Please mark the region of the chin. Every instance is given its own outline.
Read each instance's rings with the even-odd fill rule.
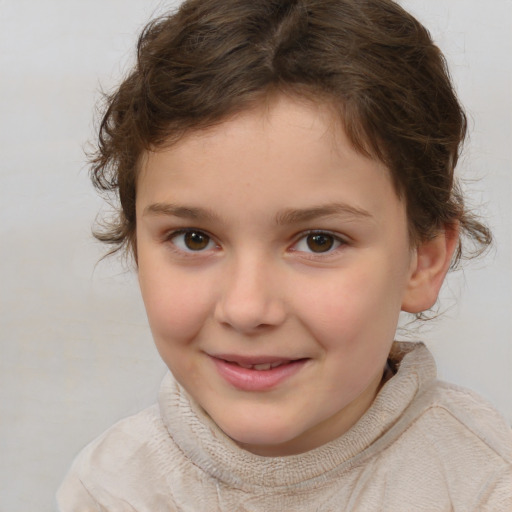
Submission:
[[[245,422],[237,421],[236,420],[232,423],[217,423],[226,435],[243,448],[253,453],[261,455],[273,456],[286,455],[286,447],[289,445],[294,445],[293,441],[301,434],[297,432],[288,425],[272,423],[264,419],[256,425],[254,421]]]

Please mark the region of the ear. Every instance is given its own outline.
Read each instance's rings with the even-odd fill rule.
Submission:
[[[442,284],[450,266],[453,254],[458,244],[459,236],[458,224],[447,226],[432,239],[421,243],[414,251],[411,263],[411,272],[402,302],[402,310],[411,313],[419,313],[432,307],[436,301]]]

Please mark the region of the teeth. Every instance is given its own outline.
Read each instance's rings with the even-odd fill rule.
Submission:
[[[269,370],[273,366],[269,363],[265,364],[262,364],[254,365],[253,364],[252,369],[257,370]]]
[[[239,363],[237,364],[242,367],[247,369],[251,369],[259,371],[272,369],[286,363],[283,361],[278,361],[280,362],[268,363],[258,364],[254,365],[250,365]]]

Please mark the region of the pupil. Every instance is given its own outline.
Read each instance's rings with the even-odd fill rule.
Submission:
[[[316,234],[307,236],[307,244],[310,250],[317,253],[325,252],[331,249],[334,243],[333,237],[331,235],[321,234]]]
[[[208,245],[209,241],[209,237],[201,233],[195,232],[186,232],[184,240],[186,245],[188,249],[196,251],[204,249]]]

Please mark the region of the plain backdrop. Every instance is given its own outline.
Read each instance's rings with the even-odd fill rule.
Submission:
[[[174,4],[150,0],[0,0],[0,497],[0,512],[47,512],[54,509],[54,493],[76,453],[89,441],[117,420],[153,403],[165,369],[152,344],[134,274],[114,259],[97,263],[104,249],[91,238],[91,226],[102,204],[89,185],[83,149],[94,136],[93,112],[101,88],[111,90],[133,61],[135,37],[149,18]],[[460,96],[470,116],[470,137],[459,170],[468,179],[472,201],[487,218],[496,235],[496,248],[484,259],[451,277],[442,299],[446,314],[414,336],[426,340],[435,354],[441,377],[479,391],[512,422],[512,59],[512,2],[508,0],[403,0],[403,4],[425,23],[446,55]]]

